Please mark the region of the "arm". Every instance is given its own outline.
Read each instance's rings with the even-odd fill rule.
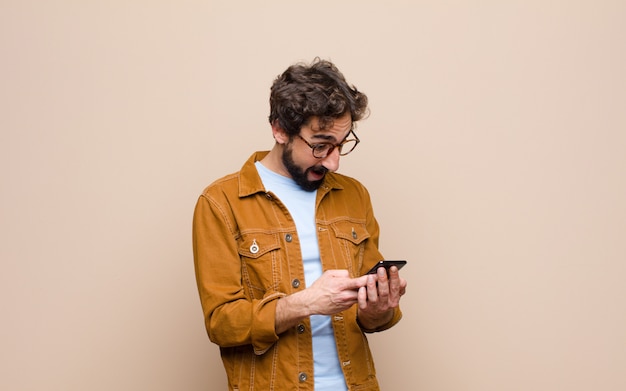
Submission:
[[[217,190],[209,194],[205,193],[198,199],[193,218],[193,245],[195,272],[207,331],[211,341],[223,347],[251,344],[259,354],[267,350],[278,338],[274,329],[276,301],[285,294],[277,293],[258,299],[252,299],[250,293],[246,291],[242,283],[241,261],[236,240],[238,227],[231,211],[228,207],[229,203],[225,195]]]

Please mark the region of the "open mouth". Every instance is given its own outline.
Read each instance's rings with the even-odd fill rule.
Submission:
[[[322,166],[317,166],[319,167],[312,167],[308,170],[316,177],[323,178],[325,175],[328,171],[329,170]]]

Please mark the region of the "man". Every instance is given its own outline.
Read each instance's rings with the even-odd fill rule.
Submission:
[[[317,59],[312,64],[294,64],[275,80],[271,88],[269,120],[275,142],[271,151],[254,153],[240,171],[218,180],[205,189],[197,202],[193,223],[193,242],[196,276],[209,339],[219,346],[230,390],[379,390],[371,353],[364,333],[382,331],[396,324],[402,318],[398,303],[408,284],[393,266],[388,274],[381,267],[376,275],[363,275],[377,262],[383,258],[378,249],[379,227],[374,217],[368,192],[357,180],[336,173],[340,157],[351,152],[360,143],[353,126],[367,114],[367,97],[348,83],[333,63]]]

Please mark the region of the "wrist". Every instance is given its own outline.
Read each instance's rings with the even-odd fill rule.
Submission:
[[[276,306],[275,325],[276,334],[279,334],[294,326],[303,319],[312,314],[310,310],[310,307],[304,299],[303,301],[303,291],[279,298]]]
[[[359,309],[357,313],[357,320],[360,325],[364,329],[368,331],[373,331],[380,328],[384,326],[393,320],[394,313],[394,309],[391,309],[384,313],[375,315],[366,313]]]

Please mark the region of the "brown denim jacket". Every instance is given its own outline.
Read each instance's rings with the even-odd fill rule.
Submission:
[[[206,188],[197,202],[193,222],[193,245],[197,283],[209,338],[219,346],[230,390],[314,390],[311,324],[307,318],[297,326],[279,335],[275,334],[275,307],[278,299],[305,288],[299,240],[294,222],[284,205],[270,192],[266,192],[254,164],[268,153],[257,152],[245,163],[240,172],[226,176]],[[316,220],[320,253],[323,269],[347,269],[353,277],[360,276],[383,257],[378,250],[379,227],[374,217],[368,192],[357,180],[330,172],[316,195]],[[384,330],[396,324],[401,318],[401,311],[396,309],[392,321],[377,330],[364,330],[358,323],[356,306],[333,316],[332,321],[339,357],[349,390],[379,390],[371,353],[364,333]]]

